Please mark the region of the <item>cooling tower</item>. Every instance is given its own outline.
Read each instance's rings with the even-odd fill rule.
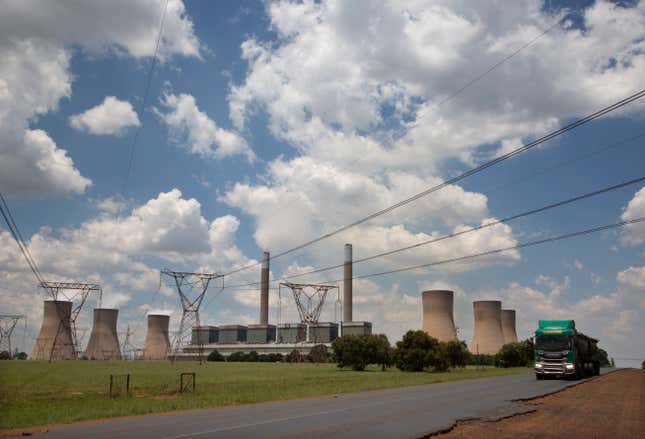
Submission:
[[[74,348],[71,327],[71,320],[72,302],[66,301],[44,301],[44,313],[43,322],[32,352],[31,358],[34,360],[68,360],[76,358]]]
[[[352,305],[353,307],[352,288],[352,244],[345,244],[344,251],[344,259],[343,296],[343,322],[349,322],[353,321],[353,312]]]
[[[470,350],[473,353],[478,354],[495,355],[504,344],[504,339],[501,322],[501,301],[490,300],[488,301],[477,301],[473,302],[474,316],[474,334]]]
[[[501,319],[502,329],[504,340],[504,344],[517,342],[518,340],[516,332],[516,314],[515,310],[503,309],[501,312]]]
[[[121,356],[117,332],[117,325],[118,309],[95,308],[93,325],[90,337],[85,353],[86,357],[91,360],[120,360]]]
[[[268,325],[269,294],[269,261],[270,257],[269,252],[264,252],[263,257],[261,268],[261,283],[260,306],[260,325]]]
[[[147,321],[148,321],[147,331],[144,343],[143,358],[145,360],[165,360],[170,350],[169,331],[169,321],[170,317],[168,315],[150,314],[149,313]]]
[[[432,290],[422,292],[423,318],[423,330],[431,336],[441,341],[450,341],[457,340],[453,316],[453,292],[446,290]]]

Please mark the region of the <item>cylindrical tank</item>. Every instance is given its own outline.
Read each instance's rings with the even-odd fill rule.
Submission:
[[[493,355],[497,353],[504,343],[501,320],[501,301],[493,300],[487,300],[483,301],[477,301],[473,302],[474,316],[474,334],[470,350],[472,353],[477,354]]]
[[[269,294],[269,264],[270,256],[269,252],[264,252],[261,267],[261,283],[260,306],[260,324],[268,325]]]
[[[76,358],[71,327],[71,320],[72,302],[68,301],[44,301],[44,313],[42,325],[36,340],[31,357],[34,360],[68,360]]]
[[[95,308],[93,318],[93,325],[89,341],[84,355],[91,360],[120,360],[121,356],[117,331],[118,309]]]
[[[165,360],[170,350],[169,331],[169,321],[170,317],[167,315],[153,314],[149,314],[147,318],[147,331],[144,343],[143,358],[145,360]]]
[[[344,251],[344,263],[343,267],[344,271],[343,284],[343,322],[353,322],[353,312],[352,305],[353,307],[352,276],[353,278],[352,269],[352,244],[345,244]]]
[[[422,292],[423,316],[423,330],[431,336],[441,341],[452,341],[457,340],[453,315],[453,292],[446,290],[431,290]]]
[[[504,344],[517,342],[518,340],[516,332],[516,314],[515,310],[505,309],[501,309],[501,319],[502,329],[504,340]]]

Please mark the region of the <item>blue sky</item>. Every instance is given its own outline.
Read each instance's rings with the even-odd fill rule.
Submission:
[[[0,50],[13,60],[0,69],[0,82],[9,93],[0,99],[5,177],[0,185],[40,267],[50,278],[91,279],[104,284],[106,302],[121,309],[120,325],[133,324],[142,336],[141,317],[148,309],[172,312],[173,326],[178,323],[178,301],[168,289],[157,296],[158,268],[228,270],[255,261],[265,248],[274,254],[388,205],[640,90],[645,71],[644,35],[645,7],[642,3],[581,2],[578,6],[522,1],[502,11],[476,2],[429,2],[423,5],[369,4],[356,10],[331,2],[170,2],[160,52],[143,115],[139,113],[163,2],[141,0],[107,10],[89,7],[39,17],[11,4],[0,39]],[[396,340],[404,329],[421,326],[420,290],[446,286],[456,291],[456,319],[467,342],[472,334],[471,300],[494,298],[517,310],[519,336],[528,337],[538,318],[571,316],[618,358],[631,358],[630,335],[643,331],[643,228],[633,227],[524,250],[459,265],[356,282],[355,318],[374,321],[374,329]],[[340,262],[343,242],[353,242],[356,258],[412,243],[425,237],[520,212],[643,175],[643,102],[636,103],[461,182],[444,195],[435,194],[396,213],[335,238],[272,262],[273,277]],[[635,185],[473,235],[478,237],[360,265],[355,268],[357,275],[427,262],[620,221],[645,215],[645,192]],[[0,291],[3,309],[28,313],[31,338],[37,329],[42,297],[8,233],[1,232],[0,269],[4,287],[19,294]],[[205,310],[201,319],[214,324],[257,320],[257,291],[224,291]],[[561,24],[445,104],[436,104],[560,19]],[[20,130],[42,133],[55,143],[53,149],[33,149]],[[34,164],[53,161],[52,151],[64,152],[72,162],[40,172]],[[138,129],[132,118],[141,125],[130,178],[125,182],[133,137]],[[226,283],[256,282],[259,270],[251,269]],[[92,113],[110,95],[122,104]],[[334,272],[311,281],[339,278]],[[329,302],[326,317],[334,316]]]

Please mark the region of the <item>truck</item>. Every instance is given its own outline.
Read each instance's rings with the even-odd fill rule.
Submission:
[[[576,329],[575,320],[539,320],[534,339],[534,366],[536,378],[540,380],[549,376],[554,377],[578,379],[592,375],[600,375],[600,364],[596,357],[598,340],[583,334]]]

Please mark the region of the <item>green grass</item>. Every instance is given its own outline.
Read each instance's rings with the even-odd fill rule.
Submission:
[[[167,361],[151,362],[120,362],[65,361],[52,363],[29,361],[1,361],[0,366],[0,429],[16,428],[120,416],[248,403],[416,385],[501,375],[527,373],[527,368],[503,369],[490,368],[485,370],[466,369],[444,373],[407,373],[392,369],[382,372],[376,368],[363,372],[340,370],[334,364],[236,363],[178,363],[174,366]],[[109,373],[117,374],[130,373],[133,397],[109,400],[106,396]],[[197,372],[197,390],[195,394],[177,394],[180,372]]]

